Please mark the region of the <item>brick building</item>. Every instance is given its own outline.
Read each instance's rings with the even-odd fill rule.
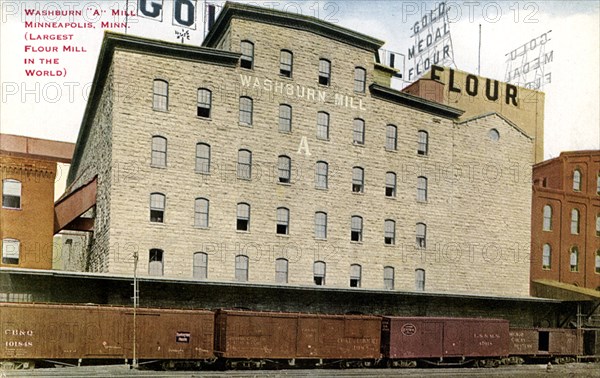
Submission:
[[[554,281],[592,289],[600,290],[600,151],[582,151],[564,152],[558,157],[535,165],[533,171],[532,235],[531,262],[532,295],[536,293],[535,284],[546,281]]]
[[[529,293],[529,263],[531,190],[530,167],[534,160],[534,141],[526,131],[500,113],[488,110],[462,119],[463,110],[389,88],[393,70],[375,61],[382,41],[317,19],[227,2],[203,44],[198,47],[106,33],[68,179],[72,192],[97,181],[94,233],[91,243],[89,271],[116,274],[133,274],[135,253],[139,256],[138,274],[190,280],[298,286],[360,287],[375,290],[420,291],[525,296]]]
[[[42,269],[51,269],[53,260],[54,212],[55,180],[61,179],[57,175],[57,164],[70,163],[73,152],[74,144],[6,134],[0,134],[0,161],[2,188],[2,206],[0,210],[0,239],[2,243],[2,257],[0,267],[12,267]]]

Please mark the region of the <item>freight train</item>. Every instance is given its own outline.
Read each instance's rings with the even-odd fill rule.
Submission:
[[[263,312],[240,310],[194,310],[115,307],[90,305],[3,303],[0,307],[0,369],[23,369],[38,366],[57,366],[122,363],[165,369],[208,369],[318,367],[415,367],[419,365],[470,365],[490,367],[511,363],[520,363],[533,358],[563,362],[571,361],[582,352],[582,337],[575,329],[512,329],[507,320],[498,319],[345,315],[329,315],[302,313]]]

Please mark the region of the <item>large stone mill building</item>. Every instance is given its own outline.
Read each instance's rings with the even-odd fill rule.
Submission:
[[[105,34],[88,105],[85,112],[69,177],[71,193],[92,182],[97,186],[94,229],[86,271],[133,275],[135,253],[139,256],[136,274],[194,280],[301,286],[357,287],[369,289],[525,296],[529,294],[529,269],[531,186],[530,171],[537,141],[521,126],[495,110],[462,117],[464,110],[390,88],[393,70],[378,63],[377,54],[384,42],[318,19],[227,2],[201,47],[177,44],[112,33]],[[503,107],[519,107],[519,96],[506,101]],[[506,100],[500,95],[491,106]]]

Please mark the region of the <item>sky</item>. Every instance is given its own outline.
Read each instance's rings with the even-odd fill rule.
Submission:
[[[128,34],[174,42],[178,42],[178,32],[187,30],[189,38],[183,39],[186,44],[201,45],[205,31],[203,1],[197,0],[196,29],[185,29],[172,23],[176,0],[163,0],[162,21],[137,16],[137,0],[56,1],[19,1],[1,0],[0,49],[0,81],[2,85],[0,108],[0,132],[76,143],[103,36],[105,30],[124,32],[123,26],[102,23],[125,22],[124,15],[111,15],[113,10],[125,10],[127,4],[135,16],[128,17]],[[600,1],[447,1],[449,24],[454,56],[454,67],[464,71],[478,73],[479,29],[481,24],[481,60],[480,75],[504,81],[506,72],[506,54],[545,34],[549,37],[544,52],[552,52],[552,61],[544,66],[545,73],[551,77],[542,90],[546,93],[545,114],[545,158],[557,157],[561,151],[592,149],[600,149]],[[406,55],[413,42],[411,27],[424,15],[435,8],[438,1],[355,1],[239,1],[269,8],[313,16],[385,41],[383,48]],[[81,16],[43,16],[27,15],[26,9],[41,10],[83,11]],[[26,22],[74,23],[69,27],[27,28]],[[148,9],[162,0],[147,0]],[[72,51],[63,53],[64,46],[73,46]],[[395,85],[399,90],[403,84],[396,81]]]

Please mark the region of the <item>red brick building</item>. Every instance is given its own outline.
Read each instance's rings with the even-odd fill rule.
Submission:
[[[600,150],[564,152],[558,157],[533,166],[532,237],[531,260],[531,279],[533,283],[540,280],[556,281],[581,287],[600,290]]]

